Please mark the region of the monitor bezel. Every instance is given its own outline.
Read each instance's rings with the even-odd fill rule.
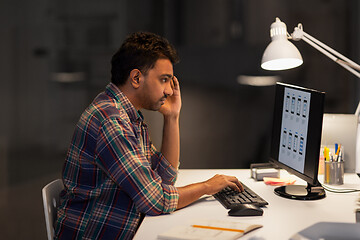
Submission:
[[[319,157],[321,141],[324,106],[325,93],[316,90],[293,85],[277,82],[276,85],[276,90],[274,108],[273,125],[271,141],[270,156],[270,162],[287,171],[291,174],[293,174],[302,179],[312,186],[317,186],[321,185],[318,180]],[[280,162],[278,158],[279,156],[279,152],[281,129],[283,106],[285,87],[297,90],[307,92],[311,94],[307,138],[304,174]]]

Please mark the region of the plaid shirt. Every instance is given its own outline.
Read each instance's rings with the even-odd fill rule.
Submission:
[[[66,189],[60,194],[61,204],[58,209],[55,234],[57,239],[130,239],[134,236],[142,214],[155,215],[172,212],[176,209],[179,195],[177,189],[173,186],[177,176],[177,172],[164,157],[161,153],[156,151],[149,139],[148,131],[141,114],[133,106],[128,99],[114,84],[110,83],[104,92],[100,93],[82,115],[76,127],[67,155],[63,170],[63,182]]]

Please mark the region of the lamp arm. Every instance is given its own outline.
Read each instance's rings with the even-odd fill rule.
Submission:
[[[358,118],[358,122],[360,122],[360,100],[357,107],[357,108],[355,112],[355,116],[359,117]]]
[[[352,64],[345,61],[333,55],[310,40],[304,35],[305,36],[301,39],[304,40],[306,42],[331,59],[335,62],[337,63],[347,70],[352,73],[359,78],[360,78],[360,73],[355,70],[354,69]]]
[[[303,36],[309,39],[321,47],[325,49],[329,52],[336,56],[341,60],[345,62],[351,67],[360,71],[360,65],[359,65],[353,61],[336,51],[318,40],[307,33],[306,32],[302,32],[305,34]]]
[[[293,40],[297,40],[297,41],[301,39],[334,61],[352,73],[359,78],[360,78],[360,72],[359,74],[360,69],[360,65],[359,65],[331,48],[315,38],[303,31],[302,28],[301,24],[299,24],[299,27],[296,27],[293,34],[291,35]],[[355,69],[359,70],[357,71]]]

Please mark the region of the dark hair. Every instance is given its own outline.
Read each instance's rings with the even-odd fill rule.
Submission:
[[[179,58],[175,49],[166,39],[153,33],[143,32],[138,32],[132,34],[126,38],[120,48],[113,56],[111,62],[111,82],[119,86],[125,83],[130,73],[134,69],[138,69],[146,74],[148,70],[154,67],[157,60],[162,58],[169,59],[173,65],[179,61]]]

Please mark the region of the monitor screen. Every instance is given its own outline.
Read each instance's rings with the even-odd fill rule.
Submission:
[[[306,181],[309,186],[292,186],[282,187],[275,189],[275,193],[285,197],[304,200],[311,199],[316,199],[325,197],[325,193],[318,180],[318,169],[323,117],[323,109],[325,93],[314,90],[281,83],[276,83],[276,89],[274,111],[270,156],[270,162],[271,162]]]

